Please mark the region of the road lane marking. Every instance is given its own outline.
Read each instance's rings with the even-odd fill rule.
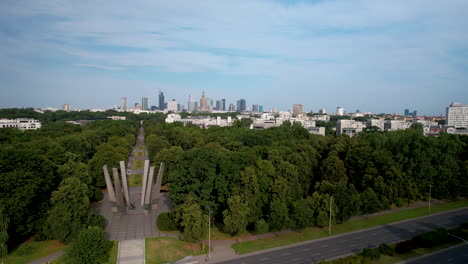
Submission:
[[[311,249],[309,248],[304,248],[303,251],[309,251]]]
[[[316,256],[321,254],[319,253],[315,253],[315,254],[310,255],[312,256]]]
[[[270,259],[268,258],[263,258],[259,260],[261,260],[262,261]]]
[[[298,258],[294,258],[294,259],[289,260],[291,261],[295,261],[300,259]]]
[[[283,256],[291,254],[292,253],[287,252],[280,255]]]
[[[360,239],[362,237],[358,236],[356,237],[354,238],[356,239]]]
[[[328,245],[329,244],[324,244],[319,247],[327,247]]]

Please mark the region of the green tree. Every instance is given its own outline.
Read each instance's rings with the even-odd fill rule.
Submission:
[[[248,204],[243,202],[240,196],[236,195],[228,199],[228,209],[223,211],[223,219],[225,226],[224,228],[226,232],[232,234],[236,236],[241,234],[245,232],[248,221],[248,215],[250,211]]]
[[[288,227],[290,225],[290,221],[288,213],[288,208],[286,202],[282,201],[278,199],[273,199],[270,204],[270,213],[268,219],[269,226],[271,230],[276,231],[278,231]]]
[[[182,228],[183,234],[182,236],[184,240],[189,241],[197,241],[201,239],[204,235],[206,231],[207,227],[207,216],[203,215],[202,211],[199,205],[191,195],[189,195],[184,203],[176,208],[176,214],[175,216],[176,220]]]
[[[84,263],[95,264],[105,263],[109,260],[110,252],[113,245],[112,241],[106,239],[104,230],[99,227],[87,227],[89,228],[80,231],[76,239],[72,242],[70,246],[66,251],[64,260],[66,264],[80,264]]]
[[[44,229],[44,234],[51,239],[57,239],[65,243],[71,242],[78,234],[80,230],[86,228],[89,222],[94,218],[95,212],[89,207],[90,203],[87,194],[87,188],[86,184],[81,183],[79,179],[72,177],[63,180],[57,190],[52,193],[51,203],[53,207],[49,210]]]
[[[321,167],[320,167],[322,175],[322,180],[325,180],[334,183],[334,182],[338,182],[340,180],[347,180],[346,171],[346,169],[343,162],[338,156],[332,155],[326,158],[322,163]]]
[[[361,209],[362,213],[368,214],[373,213],[379,211],[382,207],[382,205],[377,195],[372,188],[368,187],[361,195],[361,200],[362,204],[361,205]]]
[[[2,263],[3,261],[3,257],[7,255],[8,251],[7,243],[9,238],[8,232],[9,218],[4,213],[4,209],[0,207],[0,254],[2,258]]]
[[[313,210],[309,207],[308,207],[303,199],[299,199],[299,200],[294,201],[292,205],[291,215],[291,219],[293,223],[294,228],[298,230],[301,230],[314,224],[314,219]]]

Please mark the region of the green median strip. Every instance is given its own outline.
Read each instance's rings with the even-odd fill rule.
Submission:
[[[316,239],[328,236],[328,228],[309,228],[299,232],[288,233],[277,236],[251,241],[234,244],[232,248],[240,254],[244,254],[267,249],[293,244],[300,242]],[[332,226],[332,235],[334,235],[377,226],[396,222],[408,219],[429,215],[427,207],[419,207],[377,216],[346,222],[345,223]],[[431,214],[451,210],[468,206],[468,200],[460,200],[458,201],[442,202],[431,207]]]

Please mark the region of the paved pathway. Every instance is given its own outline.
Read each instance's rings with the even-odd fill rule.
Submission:
[[[128,240],[120,241],[119,244],[118,255],[117,260],[117,264],[145,264],[145,239],[135,239],[133,240]]]
[[[28,264],[41,264],[48,263],[58,258],[64,254],[64,251],[59,251],[59,252],[49,255],[45,257],[43,257],[27,263]]]

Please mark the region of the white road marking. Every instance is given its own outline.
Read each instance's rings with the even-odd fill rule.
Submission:
[[[327,247],[328,245],[329,244],[325,244],[321,245],[321,247]]]
[[[362,237],[358,236],[356,237],[354,238],[356,239],[360,239]]]
[[[261,260],[262,261],[270,259],[268,258],[263,258],[259,260]]]
[[[295,261],[300,259],[298,258],[294,258],[294,259],[289,260],[291,261]]]
[[[283,256],[291,254],[292,253],[287,252],[280,255]]]
[[[312,256],[321,255],[319,254],[321,253],[316,253],[314,254],[310,255]]]

